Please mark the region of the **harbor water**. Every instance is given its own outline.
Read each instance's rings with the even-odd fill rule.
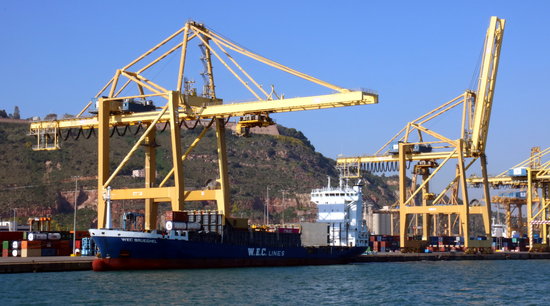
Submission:
[[[111,305],[126,304],[154,305],[165,304],[190,305],[314,305],[324,304],[341,305],[410,305],[444,303],[493,305],[503,304],[550,305],[550,260],[502,260],[482,261],[457,261],[374,263],[359,263],[350,265],[216,269],[152,271],[96,272],[89,271],[73,272],[6,274],[0,276],[0,305],[62,304]]]

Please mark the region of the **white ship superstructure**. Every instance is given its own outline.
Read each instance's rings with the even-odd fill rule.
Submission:
[[[318,210],[318,215],[317,222],[329,223],[329,244],[337,246],[360,246],[368,244],[368,235],[363,216],[362,186],[360,182],[350,187],[341,180],[338,187],[332,187],[329,178],[327,187],[319,189],[312,190],[311,195],[311,201],[317,204]]]

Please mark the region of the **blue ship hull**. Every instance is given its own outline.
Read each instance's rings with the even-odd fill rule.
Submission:
[[[113,270],[199,268],[241,267],[276,266],[345,264],[365,251],[367,247],[349,247],[327,246],[316,247],[290,246],[263,246],[257,243],[250,245],[242,245],[212,241],[189,241],[177,236],[173,236],[112,230],[90,230],[94,241],[99,249],[99,256],[93,263],[94,271]]]

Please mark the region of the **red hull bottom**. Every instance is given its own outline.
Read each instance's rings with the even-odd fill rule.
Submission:
[[[346,264],[351,261],[348,259],[281,259],[187,259],[183,260],[173,259],[146,259],[124,258],[114,258],[106,259],[95,259],[92,264],[93,270],[96,271],[122,270],[143,270],[166,269],[187,269],[212,268],[256,267],[279,266],[325,265],[340,264]]]

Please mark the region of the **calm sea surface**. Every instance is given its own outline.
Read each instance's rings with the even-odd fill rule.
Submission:
[[[550,260],[532,260],[528,261],[513,260],[509,261],[469,261],[390,263],[368,263],[334,266],[317,266],[295,267],[186,270],[132,272],[73,272],[0,275],[0,305],[28,304],[54,304],[58,305],[79,304],[101,305],[124,304],[152,305],[167,304],[248,305],[313,305],[317,304],[352,305],[384,304],[399,305],[436,304],[479,304],[550,305]]]

